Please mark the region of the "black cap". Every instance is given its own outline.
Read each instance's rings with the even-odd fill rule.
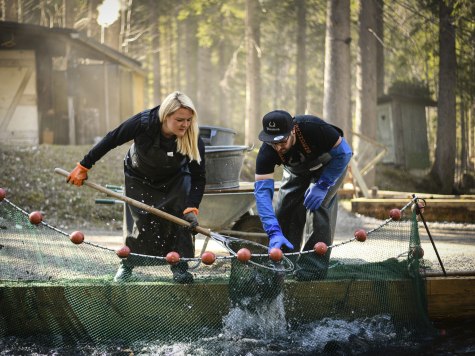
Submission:
[[[268,113],[263,117],[262,121],[263,129],[258,136],[260,141],[267,142],[279,142],[285,140],[290,134],[293,127],[293,119],[291,115],[287,112],[282,110],[276,110]]]

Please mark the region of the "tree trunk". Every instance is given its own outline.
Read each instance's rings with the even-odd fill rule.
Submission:
[[[17,4],[18,6],[17,0],[5,0],[4,3],[5,11],[4,16],[4,20],[7,21],[16,22],[18,21],[18,17]]]
[[[64,14],[63,27],[70,28],[74,28],[75,19],[76,13],[76,6],[75,2],[74,2],[63,0],[63,10]]]
[[[351,75],[350,43],[351,41],[350,32],[350,0],[327,0],[327,19],[326,30],[325,53],[324,93],[323,114],[323,118],[342,129],[349,143],[351,144]]]
[[[219,105],[223,107],[220,111],[221,115],[221,119],[220,123],[226,127],[233,126],[233,108],[238,107],[242,109],[242,103],[238,103],[239,99],[234,90],[232,83],[235,79],[238,65],[238,57],[242,50],[243,44],[241,44],[231,52],[232,48],[228,48],[226,40],[224,43],[220,44],[220,61],[222,62],[223,70],[219,85],[224,99]],[[239,128],[242,129],[243,125],[239,122]],[[242,115],[238,118],[241,119]],[[241,134],[242,130],[240,130]]]
[[[167,78],[168,76],[168,88],[167,92],[169,93],[174,91],[177,89],[175,81],[175,73],[177,69],[175,67],[175,56],[176,48],[172,44],[176,43],[175,40],[175,36],[174,19],[169,15],[166,19],[166,29],[165,36],[167,45],[167,49],[166,56],[168,65],[166,67],[168,70]]]
[[[374,35],[376,27],[376,16],[377,0],[360,0],[359,23],[359,34],[356,75],[356,84],[357,92],[355,114],[355,131],[373,140],[377,140],[377,73],[376,61],[377,49],[377,40]],[[358,154],[362,153],[365,145],[369,144],[354,136],[353,141],[353,146],[356,152],[356,159],[358,159]],[[367,185],[370,187],[374,186],[375,182],[374,168],[364,176]]]
[[[198,59],[197,61],[198,53],[198,44],[196,36],[197,30],[197,24],[195,16],[191,15],[186,18],[185,23],[186,32],[185,39],[186,43],[185,58],[186,63],[185,68],[185,79],[186,95],[190,97],[194,103],[197,98],[197,77]]]
[[[376,29],[375,29],[378,42],[376,47],[377,53],[376,52],[377,60],[377,98],[384,95],[385,89],[385,71],[384,64],[385,66],[384,51],[384,22],[383,18],[384,8],[384,0],[376,0]]]
[[[131,36],[132,24],[132,4],[133,0],[129,0],[127,1],[125,22],[123,36],[124,34],[124,40],[123,44],[121,44],[124,53],[128,53],[129,51],[129,44],[128,40],[129,40]],[[121,37],[120,34],[119,37]]]
[[[87,36],[95,39],[100,42],[100,37],[101,31],[100,27],[97,22],[97,15],[98,17],[97,7],[99,4],[99,0],[90,0],[89,2],[88,13],[88,17]]]
[[[120,41],[120,20],[118,19],[113,23],[105,29],[105,44],[109,47],[114,49],[115,50],[120,51],[122,48]]]
[[[230,126],[231,122],[229,106],[228,91],[227,86],[223,83],[226,73],[228,60],[226,43],[222,38],[218,45],[218,59],[220,84],[219,87],[218,100],[219,110],[218,115],[217,124],[223,126]],[[222,26],[222,16],[221,18],[221,28]]]
[[[184,69],[186,65],[186,60],[183,54],[186,53],[186,22],[178,18],[179,8],[177,8],[175,12],[176,12],[176,41],[176,62],[175,66],[179,69],[176,72],[177,89],[178,89],[186,94],[185,90],[187,78],[186,79]]]
[[[215,120],[217,107],[214,105],[210,105],[210,101],[213,97],[213,90],[212,86],[215,81],[212,79],[213,73],[211,59],[211,49],[207,47],[202,47],[200,46],[198,50],[198,95],[196,104],[200,119],[200,122],[204,124],[209,124]]]
[[[471,95],[469,102],[470,107],[469,111],[468,126],[468,158],[469,156],[468,166],[470,171],[475,171],[475,98]]]
[[[467,172],[469,166],[468,145],[469,140],[468,137],[468,118],[466,114],[465,102],[461,100],[460,107],[460,119],[461,141],[461,156],[460,163],[461,161],[460,170],[462,177],[465,172]]]
[[[306,114],[306,96],[307,92],[306,88],[307,84],[306,55],[306,0],[296,0],[297,14],[297,66],[296,99],[296,114]]]
[[[46,14],[46,5],[47,7],[45,0],[40,0],[38,5],[40,12],[40,21],[39,26],[49,27],[49,22],[48,18]],[[18,5],[18,22],[21,23],[22,21],[22,9],[21,2],[19,2]]]
[[[448,194],[452,193],[454,185],[455,164],[456,150],[456,105],[455,101],[456,73],[455,30],[452,17],[453,7],[453,3],[451,0],[448,4],[442,0],[439,4],[439,82],[438,105],[437,132],[436,141],[435,160],[431,172],[431,176],[441,185],[441,194]]]
[[[247,49],[246,82],[246,101],[245,134],[245,145],[254,144],[257,140],[257,128],[260,127],[261,117],[260,103],[261,99],[260,90],[261,86],[260,71],[260,60],[258,51],[260,51],[260,6],[258,0],[246,0],[246,45]]]
[[[152,64],[152,82],[153,102],[153,106],[158,105],[161,101],[161,85],[160,62],[160,48],[159,17],[157,7],[154,0],[149,0],[150,8],[150,15],[149,24],[151,39],[151,45],[150,52]]]

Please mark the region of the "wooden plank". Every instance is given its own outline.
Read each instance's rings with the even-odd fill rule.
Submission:
[[[475,199],[461,199],[454,198],[450,199],[425,199],[427,203],[427,206],[431,205],[435,205],[439,207],[449,206],[454,207],[460,204],[466,204],[475,203]],[[356,198],[352,200],[356,203],[364,203],[369,202],[367,203],[382,204],[399,204],[404,203],[404,205],[408,203],[408,199],[392,198],[387,198],[383,199],[379,198]]]
[[[475,200],[475,195],[468,195],[470,194],[462,195],[445,195],[441,194],[423,193],[406,192],[400,191],[377,190],[377,196],[373,198],[385,199],[383,198],[402,199],[412,199],[412,194],[416,194],[417,197],[423,199],[453,199],[460,200],[471,199]]]
[[[23,94],[26,87],[33,73],[33,67],[26,67],[25,73],[9,106],[5,115],[3,119],[0,123],[0,131],[4,131],[7,129],[10,122]]]
[[[309,322],[328,317],[343,319],[350,319],[382,314],[392,314],[397,318],[410,319],[419,314],[416,304],[411,302],[414,292],[407,293],[412,289],[410,282],[401,280],[385,281],[365,281],[341,280],[339,281],[325,281],[299,282],[289,281],[286,285],[285,295],[287,300],[286,315],[289,319],[295,319],[305,322]]]
[[[426,207],[424,210],[424,217],[426,221],[445,221],[471,223],[475,222],[475,199],[426,199]],[[351,210],[353,212],[383,220],[389,218],[389,211],[394,208],[401,208],[406,205],[409,201],[408,199],[375,199],[357,198],[351,200]]]
[[[0,317],[9,335],[24,335],[60,334],[69,338],[99,335],[108,338],[125,338],[129,336],[125,331],[152,338],[156,337],[158,333],[172,333],[220,326],[230,307],[228,283],[197,283],[190,285],[179,285],[171,283],[135,282],[137,283],[95,285],[86,283],[66,286],[18,283],[0,284]],[[403,280],[383,281],[357,281],[353,280],[298,282],[291,280],[285,283],[284,302],[286,317],[289,321],[309,322],[328,317],[350,319],[383,313],[391,314],[398,318],[410,320],[419,315],[416,292],[410,281]],[[462,277],[428,277],[426,287],[429,317],[434,321],[450,321],[475,318],[475,276]]]
[[[119,339],[132,341],[141,337],[145,339],[154,339],[160,335],[197,331],[207,328],[211,329],[221,325],[222,317],[228,312],[227,284],[178,285],[170,283],[155,283],[139,284],[132,283],[127,285],[114,284],[108,285],[95,285],[83,284],[64,286],[44,285],[0,286],[0,317],[3,323],[2,325],[9,335],[25,336],[42,335],[51,335],[75,341],[87,339],[95,339],[98,335],[105,339]]]
[[[362,175],[361,175],[356,163],[354,159],[350,160],[350,165],[351,173],[354,177],[364,197],[367,198],[369,197],[369,191],[367,186]]]
[[[26,61],[24,60],[30,61],[35,59],[35,55],[33,50],[6,50],[1,52],[1,61],[8,60],[6,61],[10,60],[14,62],[21,61]]]
[[[432,320],[440,320],[463,319],[475,318],[475,276],[466,276],[461,277],[432,277],[427,279],[426,287],[427,291],[428,305],[429,314]]]

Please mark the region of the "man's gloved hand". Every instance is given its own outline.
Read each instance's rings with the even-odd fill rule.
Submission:
[[[269,237],[269,246],[268,250],[270,251],[273,248],[282,248],[282,246],[285,246],[293,251],[294,247],[284,236],[280,231],[276,231],[276,232],[271,233]]]
[[[304,195],[304,205],[308,210],[313,211],[317,210],[321,205],[330,187],[324,184],[316,183],[318,184],[311,184],[307,190]]]
[[[193,207],[194,208],[186,208],[183,212],[183,219],[190,223],[189,229],[194,233],[196,233],[196,232],[195,228],[200,225],[199,224],[197,218],[199,211],[198,209]]]
[[[282,232],[272,206],[272,201],[274,189],[274,179],[256,180],[255,185],[254,193],[256,200],[256,206],[265,231],[269,237],[269,248],[268,246],[269,253],[272,248],[280,248],[284,245],[293,251],[293,246],[284,236]]]
[[[304,205],[308,210],[313,211],[317,210],[321,205],[330,187],[334,186],[337,181],[344,172],[352,156],[352,151],[345,138],[340,136],[338,145],[327,152],[333,157],[325,167],[317,183],[310,186],[305,193],[304,198]]]
[[[70,173],[68,177],[67,178],[67,182],[71,182],[70,183],[75,185],[80,186],[84,183],[82,182],[88,178],[88,177],[87,173],[89,169],[83,166],[79,163],[77,163],[77,166]]]

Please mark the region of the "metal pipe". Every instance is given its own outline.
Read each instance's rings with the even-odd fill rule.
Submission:
[[[440,257],[434,241],[429,230],[424,217],[421,209],[419,208],[418,201],[415,194],[412,194],[413,198],[416,199],[414,203],[415,204],[416,214],[419,214],[429,237],[435,252],[440,265],[444,274],[444,276],[447,276],[444,266]]]

